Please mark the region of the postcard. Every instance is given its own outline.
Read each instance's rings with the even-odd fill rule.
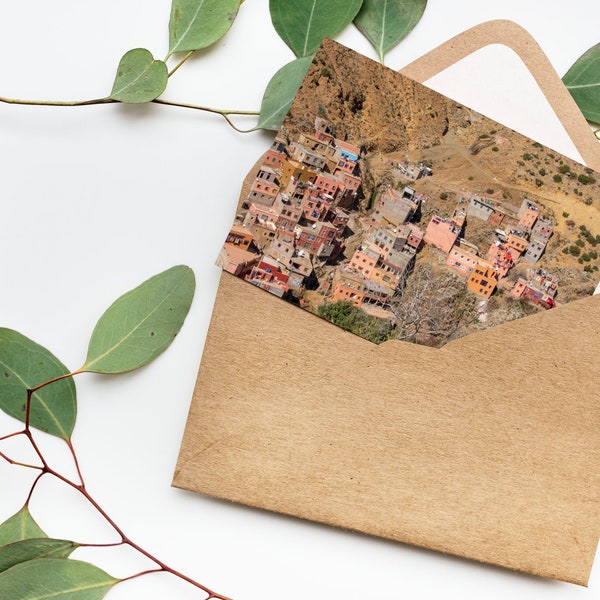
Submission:
[[[593,293],[600,274],[600,174],[398,73],[335,43],[325,43],[317,54],[277,136],[244,187],[235,218],[216,263],[247,282],[376,343],[394,339],[439,347],[459,337],[542,311],[552,310]]]

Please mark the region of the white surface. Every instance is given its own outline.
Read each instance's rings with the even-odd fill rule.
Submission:
[[[155,273],[180,262],[192,266],[198,279],[197,293],[188,320],[171,348],[153,364],[134,374],[109,378],[87,375],[78,378],[79,418],[73,439],[91,492],[134,540],[194,578],[237,600],[452,598],[570,599],[599,597],[600,566],[596,563],[588,589],[514,573],[435,553],[210,499],[169,487],[219,278],[214,261],[232,218],[241,180],[272,139],[269,134],[237,135],[217,117],[176,108],[109,106],[74,108],[0,106],[1,158],[0,325],[16,329],[46,346],[73,370],[83,363],[90,332],[100,314],[117,296]],[[109,0],[99,3],[33,0],[0,4],[0,96],[53,99],[89,99],[108,94],[119,57],[131,47],[146,46],[158,57],[166,55],[169,1]],[[600,4],[595,0],[563,1],[504,0],[496,2],[430,0],[424,17],[409,37],[387,56],[386,64],[397,69],[464,29],[489,19],[510,18],[531,31],[561,76],[577,57],[599,40]],[[234,27],[223,41],[184,66],[173,78],[164,97],[222,107],[256,109],[270,76],[293,56],[271,27],[267,0],[246,0]],[[460,100],[509,124],[555,148],[572,153],[561,127],[535,96],[506,106],[505,86],[530,91],[526,71],[505,51],[491,48],[434,79],[436,90],[461,95]],[[112,539],[106,527],[70,492],[47,480],[32,503],[32,512],[50,535],[98,542]],[[109,599],[203,598],[194,590],[162,574],[132,581],[110,591]],[[0,462],[0,520],[17,511],[26,497],[30,474]],[[116,577],[132,573],[138,563],[114,551],[98,560]],[[350,27],[338,40],[374,58],[374,53],[357,31]],[[60,444],[46,437],[42,440],[58,465],[68,463]],[[1,413],[0,436],[18,428],[15,422]]]

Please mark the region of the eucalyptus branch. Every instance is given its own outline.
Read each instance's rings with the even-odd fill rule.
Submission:
[[[229,115],[233,115],[260,116],[260,111],[222,109],[193,104],[161,99],[158,98],[151,101],[153,103],[176,107],[196,110],[222,116],[231,127],[236,131],[242,133],[247,133],[254,130],[244,130],[237,127],[229,117]],[[106,104],[122,104],[122,102],[109,98],[96,99],[83,101],[66,101],[17,99],[0,96],[0,102],[15,105],[38,106],[69,107],[88,106]],[[178,67],[183,63],[183,61],[174,68],[169,75],[173,74]]]
[[[21,511],[0,525],[1,533],[0,553],[5,551],[10,555],[13,545],[23,542],[18,565],[35,570],[31,575],[40,592],[61,597],[80,591],[82,585],[101,586],[104,594],[123,579],[115,579],[91,563],[70,560],[69,555],[77,546],[112,547],[126,545],[154,563],[155,568],[127,577],[131,579],[150,573],[162,572],[170,574],[205,592],[207,600],[231,600],[165,563],[131,539],[92,495],[87,487],[71,437],[76,417],[76,391],[72,379],[76,374],[92,371],[99,374],[115,374],[128,372],[143,366],[163,352],[179,331],[190,308],[195,288],[195,276],[187,266],[178,265],[150,278],[112,304],[99,320],[92,333],[84,366],[72,373],[50,352],[14,330],[0,328],[0,362],[5,366],[4,376],[0,378],[0,408],[25,423],[24,429],[0,437],[0,442],[21,435],[25,436],[41,462],[40,466],[17,462],[1,451],[0,458],[14,465],[35,469],[37,473]],[[48,475],[77,491],[118,536],[118,541],[107,544],[78,544],[72,541],[47,538],[29,512],[28,505],[42,478]],[[77,475],[70,477],[52,466],[37,442],[35,432],[39,429],[64,441],[68,446]],[[55,567],[55,562],[44,562],[48,548],[54,548],[58,554],[51,561],[64,560],[63,566],[73,577],[51,581],[54,588],[48,589],[48,572]],[[9,569],[0,573],[0,597],[6,585],[19,585],[11,579],[20,577],[20,571],[13,572]],[[77,587],[70,586],[73,581],[77,582]],[[37,384],[42,376],[46,381]]]
[[[29,503],[37,485],[43,476],[50,475],[79,492],[98,513],[111,527],[120,538],[120,542],[107,544],[79,544],[88,547],[112,547],[122,545],[127,545],[156,564],[158,568],[138,573],[122,580],[133,579],[149,573],[162,572],[168,573],[198,588],[207,594],[207,600],[230,600],[228,597],[221,595],[165,563],[139,545],[126,535],[122,528],[118,525],[86,488],[76,452],[71,441],[66,441],[69,448],[81,483],[75,482],[51,467],[43,456],[35,440],[29,424],[27,422],[25,430],[4,436],[3,440],[24,433],[28,438],[36,453],[41,459],[43,466],[30,465],[12,460],[12,459],[0,451],[0,457],[4,459],[11,464],[31,468],[41,471],[34,481],[25,502],[26,507]],[[30,405],[33,390],[39,390],[68,376],[61,376],[48,381],[28,391],[28,409]]]

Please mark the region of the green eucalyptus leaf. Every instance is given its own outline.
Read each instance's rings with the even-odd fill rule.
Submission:
[[[27,539],[0,546],[0,573],[18,564],[31,560],[45,558],[67,558],[79,546],[75,542],[48,538],[41,538],[39,539]]]
[[[154,100],[165,90],[168,78],[168,72],[166,64],[160,60],[155,60],[148,50],[141,48],[137,48],[129,51],[122,57],[119,63],[116,76],[110,96],[111,99],[125,103],[145,103]]]
[[[18,564],[0,574],[0,598],[4,599],[25,600],[99,600],[104,597],[111,588],[120,581],[112,577],[94,565],[85,562],[68,559],[49,558],[32,560]]]
[[[5,521],[0,526],[0,546],[19,541],[31,538],[43,538],[47,537],[44,532],[30,514],[27,504],[22,509]]]
[[[333,38],[352,22],[361,7],[362,0],[270,0],[269,4],[271,17],[273,25],[278,34],[291,49],[297,57],[304,57],[314,54],[325,37]]]
[[[588,120],[596,123],[600,123],[600,43],[594,46],[584,53],[571,67],[564,76],[562,80],[574,99],[581,111]]]
[[[362,7],[354,20],[355,24],[359,30],[370,42],[375,48],[382,63],[387,52],[401,41],[415,26],[421,18],[426,7],[428,0],[364,0]]]
[[[240,0],[173,0],[169,24],[169,54],[185,51],[193,51],[210,46],[226,34],[232,25],[237,15],[240,5]]]
[[[46,349],[16,331],[0,327],[0,409],[25,423],[27,391],[45,382],[68,374],[69,370],[53,355]],[[76,394],[74,381],[70,377],[51,384],[35,392],[31,400],[30,425],[66,440],[70,438],[76,419]]]
[[[100,318],[91,336],[86,362],[81,371],[101,373],[121,373],[133,370],[148,363],[168,347],[179,331],[189,310],[194,293],[195,281],[193,271],[187,266],[176,266],[149,279],[114,302]]]
[[[285,65],[275,73],[266,88],[262,101],[257,129],[263,129],[278,130],[282,123],[298,90],[302,83],[311,64],[313,57],[309,56],[296,59]]]

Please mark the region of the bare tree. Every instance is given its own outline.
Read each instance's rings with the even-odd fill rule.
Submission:
[[[440,346],[447,342],[462,327],[472,322],[476,315],[476,298],[466,290],[466,282],[446,270],[435,274],[430,264],[423,264],[418,266],[412,274],[406,278],[390,302],[390,307],[396,318],[396,338],[436,346]]]

